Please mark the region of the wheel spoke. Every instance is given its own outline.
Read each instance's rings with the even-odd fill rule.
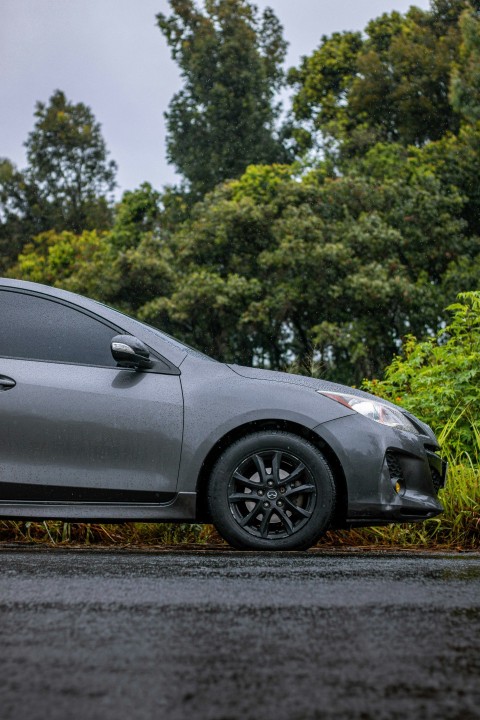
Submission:
[[[257,489],[261,484],[257,481],[253,481],[247,478],[237,471],[233,475],[234,479],[245,487],[252,489]]]
[[[262,457],[255,453],[252,457],[254,463],[256,467],[260,477],[261,483],[267,483],[267,475],[264,462]]]
[[[292,512],[295,512],[305,518],[311,517],[312,513],[312,512],[305,509],[292,503],[288,498],[285,498],[285,503]]]
[[[287,497],[300,494],[311,493],[315,492],[315,486],[312,484],[305,484],[297,486],[293,488],[289,488],[286,490],[285,497]],[[288,482],[290,478],[287,478]]]
[[[273,511],[272,507],[264,510],[264,516],[261,522],[260,529],[260,533],[262,538],[267,537],[271,516]]]
[[[282,456],[282,452],[278,451],[274,453],[272,461],[272,477],[276,485],[278,485],[280,481],[280,468]]]
[[[263,510],[261,501],[258,501],[256,505],[249,514],[245,516],[240,520],[239,519],[239,524],[243,527],[253,520],[260,511],[262,508]]]
[[[294,526],[291,520],[288,516],[283,509],[276,509],[275,511],[287,531],[288,535],[292,535],[294,532]]]
[[[252,502],[257,502],[261,499],[254,493],[234,493],[229,496],[229,503]]]
[[[300,462],[298,466],[289,474],[287,478],[284,478],[284,482],[291,482],[296,481],[299,477],[305,470],[306,469],[304,464]]]

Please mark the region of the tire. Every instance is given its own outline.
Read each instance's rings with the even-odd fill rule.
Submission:
[[[335,485],[332,473],[324,456],[313,444],[298,436],[282,431],[262,431],[243,437],[225,450],[214,467],[209,480],[207,502],[214,525],[224,539],[237,549],[265,550],[303,550],[315,544],[328,528],[335,505]]]

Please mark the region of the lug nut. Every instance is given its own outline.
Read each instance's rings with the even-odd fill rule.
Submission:
[[[260,489],[259,491],[258,489],[258,494],[259,496],[263,496],[264,492],[264,491]]]
[[[277,506],[281,507],[283,506],[283,502],[282,500],[278,500],[277,502]]]
[[[271,487],[274,485],[274,482],[271,480],[270,479],[267,483],[268,486]]]
[[[270,507],[270,503],[267,501],[266,500],[263,504],[264,507],[266,508]]]
[[[286,492],[286,488],[283,486],[281,487],[280,488],[280,493],[282,493],[282,494]]]

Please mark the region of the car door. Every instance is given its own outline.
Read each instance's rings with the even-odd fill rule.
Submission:
[[[180,458],[183,426],[183,403],[179,375],[163,374],[161,361],[150,371],[142,372],[117,368],[110,352],[111,338],[122,331],[102,319],[68,303],[34,293],[0,288],[0,500],[128,502],[163,502],[175,492]]]

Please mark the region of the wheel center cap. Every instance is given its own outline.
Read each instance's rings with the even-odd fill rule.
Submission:
[[[269,500],[273,500],[272,501],[276,499],[278,495],[277,491],[273,489],[271,489],[267,491],[266,496]]]

